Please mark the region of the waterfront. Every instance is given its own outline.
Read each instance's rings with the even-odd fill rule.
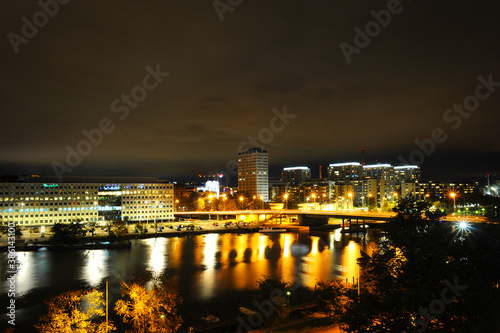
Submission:
[[[165,238],[167,237],[132,240],[132,249],[19,252],[18,256],[22,265],[17,277],[18,310],[16,314],[18,328],[31,327],[43,310],[43,300],[50,296],[69,290],[87,287],[104,289],[105,281],[109,281],[110,302],[114,302],[120,295],[120,282],[146,276],[145,271],[158,278],[162,273],[169,278],[184,300],[181,310],[185,321],[196,322],[207,310],[220,316],[235,315],[236,304],[249,305],[249,297],[257,288],[256,281],[264,275],[279,276],[304,287],[290,297],[292,303],[310,299],[316,282],[321,279],[329,279],[333,276],[348,278],[350,283],[358,275],[356,262],[360,249],[370,252],[372,243],[369,236],[341,235],[340,229],[327,232],[268,234],[220,234],[216,233]],[[5,301],[7,293],[6,272],[2,269],[1,300]],[[7,258],[5,254],[2,258],[2,267],[6,267]],[[2,311],[2,327],[6,317]]]

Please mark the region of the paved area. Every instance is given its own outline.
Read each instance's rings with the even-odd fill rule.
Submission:
[[[341,332],[337,325],[334,324],[326,326],[293,328],[294,326],[298,326],[317,319],[326,317],[324,313],[313,313],[303,318],[291,320],[283,323],[272,328],[275,332],[298,333],[317,333],[321,332],[330,333],[339,333]],[[253,332],[260,333],[269,332],[269,329],[260,329]]]

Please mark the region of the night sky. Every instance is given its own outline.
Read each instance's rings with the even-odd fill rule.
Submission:
[[[440,141],[421,164],[425,179],[450,179],[500,173],[499,121],[500,117],[500,84],[478,89],[485,98],[473,106],[479,76],[500,83],[500,4],[494,1],[402,1],[398,6],[396,1],[231,1],[235,6],[221,14],[217,12],[212,1],[73,1],[59,5],[58,12],[46,20],[38,2],[6,0],[0,4],[1,44],[0,106],[2,111],[0,151],[2,174],[55,174],[53,165],[65,166],[64,175],[160,176],[172,180],[188,179],[216,170],[224,173],[228,162],[237,158],[238,147],[245,147],[249,136],[256,137],[268,149],[272,176],[279,177],[280,168],[297,165],[311,166],[314,178],[318,176],[317,166],[337,162],[360,161],[360,147],[366,148],[366,162],[400,164],[400,155],[407,160],[416,147],[415,140],[430,140],[433,130],[441,128]],[[359,46],[347,61],[340,44],[355,46],[356,26],[363,32],[367,23],[375,20],[371,11],[387,10],[388,6],[393,10],[388,24],[370,24],[370,42],[357,40]],[[467,99],[476,110],[464,113],[467,117],[445,112]],[[100,126],[106,129],[101,139],[97,133],[89,149],[84,133]],[[68,147],[76,150],[79,144],[86,156],[67,164]],[[120,99],[132,91],[143,100],[128,105]],[[284,127],[272,118],[285,109],[289,116]],[[35,17],[39,24],[36,35],[28,28],[22,28]],[[159,83],[147,75],[158,68]]]

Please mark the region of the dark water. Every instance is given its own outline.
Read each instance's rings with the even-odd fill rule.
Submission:
[[[67,290],[86,288],[99,288],[105,291],[105,281],[109,281],[110,303],[120,297],[120,282],[142,277],[145,271],[156,277],[163,273],[169,277],[183,299],[182,312],[185,321],[195,322],[207,312],[221,317],[233,315],[239,305],[248,306],[250,297],[258,287],[256,281],[264,275],[281,276],[292,283],[298,283],[303,287],[291,297],[292,303],[306,300],[310,298],[316,282],[322,279],[329,279],[333,276],[348,278],[350,283],[358,275],[356,260],[361,249],[371,253],[372,242],[369,233],[366,237],[344,236],[337,231],[300,234],[211,234],[166,238],[155,238],[132,241],[132,249],[29,252],[17,253],[22,266],[16,277],[16,330],[29,332],[37,319],[44,311],[43,300]],[[0,327],[7,328],[6,306],[9,302],[7,276],[7,255],[2,252],[1,267],[0,301],[2,305]]]

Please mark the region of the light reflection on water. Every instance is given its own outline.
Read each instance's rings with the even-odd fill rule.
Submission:
[[[346,278],[351,282],[353,277],[357,278],[357,260],[361,248],[371,254],[371,242],[368,236],[366,245],[360,245],[361,237],[342,235],[339,230],[310,234],[305,233],[265,234],[209,234],[180,237],[132,240],[132,249],[56,251],[17,253],[22,266],[17,275],[17,295],[31,294],[34,298],[33,306],[39,306],[47,296],[67,290],[80,289],[83,285],[102,289],[106,280],[110,281],[111,290],[116,300],[119,295],[121,281],[139,277],[143,271],[149,271],[153,277],[158,277],[163,273],[169,277],[183,299],[185,303],[196,302],[210,302],[216,299],[238,298],[241,293],[257,289],[257,281],[265,275],[272,276],[281,276],[292,283],[298,282],[303,286],[313,289],[318,280],[327,280],[334,276]],[[0,283],[0,294],[6,297],[8,289],[6,278],[7,256],[1,258]]]
[[[166,238],[151,238],[144,240],[144,243],[148,245],[149,249],[149,255],[148,266],[149,270],[152,274],[152,278],[158,278],[166,267],[168,260],[166,256],[170,239]]]
[[[342,236],[338,230],[319,236],[303,234],[209,234],[180,238],[165,238],[141,240],[139,242],[148,248],[148,258],[144,267],[157,277],[168,268],[170,276],[174,276],[174,282],[180,291],[187,290],[190,298],[199,301],[206,301],[234,291],[256,289],[258,279],[265,275],[280,276],[292,283],[297,282],[306,287],[313,289],[318,280],[330,280],[333,276],[347,278],[352,282],[352,277],[357,278],[357,265],[356,260],[359,256],[361,246],[356,238],[349,240],[349,236]],[[369,245],[365,250],[370,251]]]
[[[107,275],[108,269],[108,265],[107,261],[108,257],[108,251],[104,250],[94,250],[92,251],[87,251],[86,259],[83,266],[82,273],[82,277],[88,284],[92,288],[97,287],[101,282]]]

